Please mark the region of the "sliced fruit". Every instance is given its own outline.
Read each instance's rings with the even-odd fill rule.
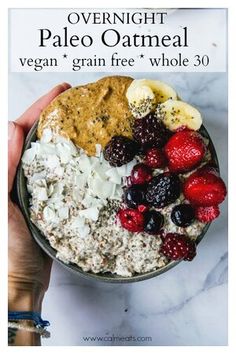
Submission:
[[[192,205],[197,206],[210,207],[213,205],[217,205],[223,202],[227,194],[226,187],[222,179],[218,176],[213,173],[206,171],[205,172],[203,168],[198,170],[189,176],[184,183],[183,187],[183,191],[185,198],[189,200]]]
[[[199,165],[203,158],[205,154],[206,150],[206,146],[204,141],[202,137],[198,132],[194,131],[185,130],[183,131],[177,132],[170,138],[165,146],[165,153],[168,160],[168,164],[170,171],[179,173],[188,171],[194,168]]]
[[[193,130],[199,130],[202,124],[202,118],[200,113],[197,109],[190,105],[185,102],[176,100],[168,100],[160,105],[157,110],[158,110],[157,115],[161,117],[164,123],[169,130],[175,131],[183,127]]]
[[[127,90],[126,94],[131,112],[137,118],[141,118],[145,116],[153,110],[154,110],[157,104],[164,102],[169,99],[177,100],[177,95],[173,88],[169,86],[163,82],[156,80],[138,79],[140,80],[133,80]]]

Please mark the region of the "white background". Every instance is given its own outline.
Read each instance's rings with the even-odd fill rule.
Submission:
[[[80,71],[122,72],[134,71],[147,72],[165,71],[224,72],[226,68],[226,32],[227,14],[226,10],[212,9],[192,9],[166,10],[168,14],[165,18],[165,24],[141,25],[112,25],[92,24],[86,25],[82,20],[77,24],[70,24],[67,19],[69,12],[87,12],[92,10],[80,9],[38,9],[10,10],[10,71],[19,72],[31,72],[39,69],[33,66],[21,65],[19,58],[56,58],[58,62],[58,67],[43,67],[42,71],[61,72],[73,72],[73,58],[94,58],[94,53],[98,59],[99,57],[106,59],[106,67],[91,68],[91,66],[82,67]],[[113,28],[119,31],[122,36],[127,34],[132,37],[133,33],[162,36],[166,34],[172,36],[183,33],[183,27],[188,27],[188,47],[149,47],[143,48],[134,46],[126,48],[119,44],[111,49],[101,43],[101,35],[105,30]],[[80,37],[87,34],[94,39],[93,45],[87,48],[81,45],[75,48],[71,47],[53,47],[51,39],[47,41],[47,47],[39,47],[40,42],[39,29],[46,28],[51,29],[52,37],[59,34],[64,42],[64,27],[68,28],[69,37],[76,34]],[[163,51],[168,58],[178,58],[179,54],[189,59],[189,66],[161,66],[155,67],[150,64],[149,57],[160,57]],[[117,58],[135,58],[135,66],[111,66],[111,57],[114,52],[118,53]],[[194,66],[197,62],[196,55],[209,55],[209,65]],[[119,13],[128,9],[113,11]],[[140,59],[140,54],[144,54],[144,58]],[[63,58],[64,54],[68,55],[67,59]],[[93,11],[98,12],[103,10],[98,9]],[[146,9],[145,12],[154,12]]]
[[[212,0],[165,0],[157,2],[160,7],[229,7],[229,41],[230,45],[229,58],[229,65],[230,71],[229,80],[229,116],[230,120],[229,139],[229,170],[230,174],[229,185],[231,192],[229,196],[229,232],[230,264],[229,273],[230,277],[229,318],[229,347],[213,347],[205,346],[188,348],[188,346],[174,347],[163,346],[158,348],[158,352],[163,353],[189,353],[189,351],[199,353],[234,353],[236,349],[235,322],[236,305],[235,300],[236,294],[235,279],[236,259],[234,250],[236,249],[235,232],[235,223],[234,221],[236,213],[235,202],[236,189],[235,180],[235,133],[236,129],[235,88],[236,77],[235,66],[235,58],[236,54],[235,49],[235,25],[236,11],[235,2],[224,0],[215,0],[213,5]],[[8,111],[7,107],[8,97],[7,91],[8,83],[8,43],[7,32],[8,24],[7,20],[8,12],[8,7],[77,7],[79,3],[75,0],[61,0],[60,4],[55,0],[35,0],[32,4],[32,0],[22,0],[19,5],[19,0],[8,0],[10,1],[1,3],[1,12],[0,31],[2,38],[0,43],[1,47],[1,52],[6,54],[0,56],[1,94],[1,99],[0,112],[3,123],[1,127],[0,134],[1,147],[0,162],[3,167],[3,171],[7,171],[7,121]],[[25,353],[28,349],[30,352],[61,353],[67,352],[78,353],[78,348],[74,347],[14,348],[7,348],[7,256],[7,210],[6,206],[7,194],[7,174],[3,173],[0,186],[1,203],[2,229],[2,242],[0,250],[1,263],[0,272],[1,285],[0,310],[1,314],[0,323],[1,328],[0,335],[0,343],[2,352],[8,352]],[[110,352],[120,352],[120,348],[99,348],[101,347],[91,348],[83,348],[83,352],[91,353],[98,352],[104,353],[106,350]],[[132,6],[133,1],[123,0],[119,0],[119,6],[123,7],[128,6]],[[156,7],[156,1],[154,0],[145,0],[145,7]],[[110,7],[111,2],[107,0],[100,0],[99,5],[102,7]],[[96,7],[97,3],[95,0],[86,0],[87,7]],[[122,352],[137,352],[138,348],[122,348]],[[156,347],[145,347],[144,351],[156,352]],[[141,7],[143,6],[143,0],[136,0],[135,5]],[[64,328],[68,323],[64,323]]]

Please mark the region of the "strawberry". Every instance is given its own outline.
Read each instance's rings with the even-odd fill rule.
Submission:
[[[118,213],[118,217],[120,221],[122,226],[129,231],[134,232],[140,232],[144,230],[144,217],[142,213],[140,211],[132,209],[120,209]]]
[[[213,169],[211,172],[207,169],[201,168],[189,176],[184,183],[183,187],[183,191],[185,198],[189,200],[192,205],[199,206],[206,206],[204,207],[220,204],[224,200],[227,193],[225,184],[221,178],[217,176]]]
[[[212,221],[217,218],[220,214],[220,211],[218,206],[211,206],[207,207],[197,207],[195,211],[195,215],[198,220],[204,223],[207,223]]]
[[[164,148],[166,156],[168,160],[168,164],[170,171],[179,173],[188,171],[196,167],[202,160],[205,154],[206,150],[206,146],[202,137],[198,132],[194,131],[187,130],[183,130],[175,133],[168,141]]]

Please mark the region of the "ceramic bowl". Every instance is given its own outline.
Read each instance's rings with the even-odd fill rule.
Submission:
[[[132,277],[124,277],[117,275],[109,273],[100,273],[96,274],[89,272],[85,272],[78,266],[74,264],[66,264],[60,260],[56,256],[56,250],[52,248],[47,240],[35,225],[31,222],[30,218],[29,209],[29,199],[30,197],[26,185],[26,179],[23,170],[21,162],[18,167],[16,183],[18,199],[20,206],[32,235],[41,248],[52,258],[77,275],[92,279],[106,282],[117,283],[127,283],[140,281],[161,275],[172,268],[176,266],[181,262],[177,261],[172,261],[165,266],[159,269],[142,274],[133,275]],[[206,129],[202,126],[200,131],[202,135],[209,140],[209,146],[213,159],[215,166],[219,169],[218,161],[215,149],[211,139]],[[36,135],[37,127],[38,123],[36,122],[29,132],[27,137],[25,141],[24,150],[30,148],[31,142],[36,141]],[[206,233],[210,225],[210,223],[204,227],[202,233],[198,237],[196,241],[197,245],[202,239]]]

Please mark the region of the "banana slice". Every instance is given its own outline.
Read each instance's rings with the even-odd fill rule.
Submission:
[[[164,102],[170,98],[176,100],[177,96],[176,92],[169,86],[163,82],[156,80],[140,79],[138,80],[133,80],[127,90],[126,94],[131,112],[137,118],[141,118],[145,116],[149,113],[154,110],[157,104]]]
[[[172,131],[176,131],[179,128],[184,126],[192,130],[197,130],[201,127],[202,123],[202,118],[200,113],[197,109],[190,105],[185,102],[176,100],[167,100],[167,101],[159,105],[157,109],[157,116],[161,118],[168,129]]]

